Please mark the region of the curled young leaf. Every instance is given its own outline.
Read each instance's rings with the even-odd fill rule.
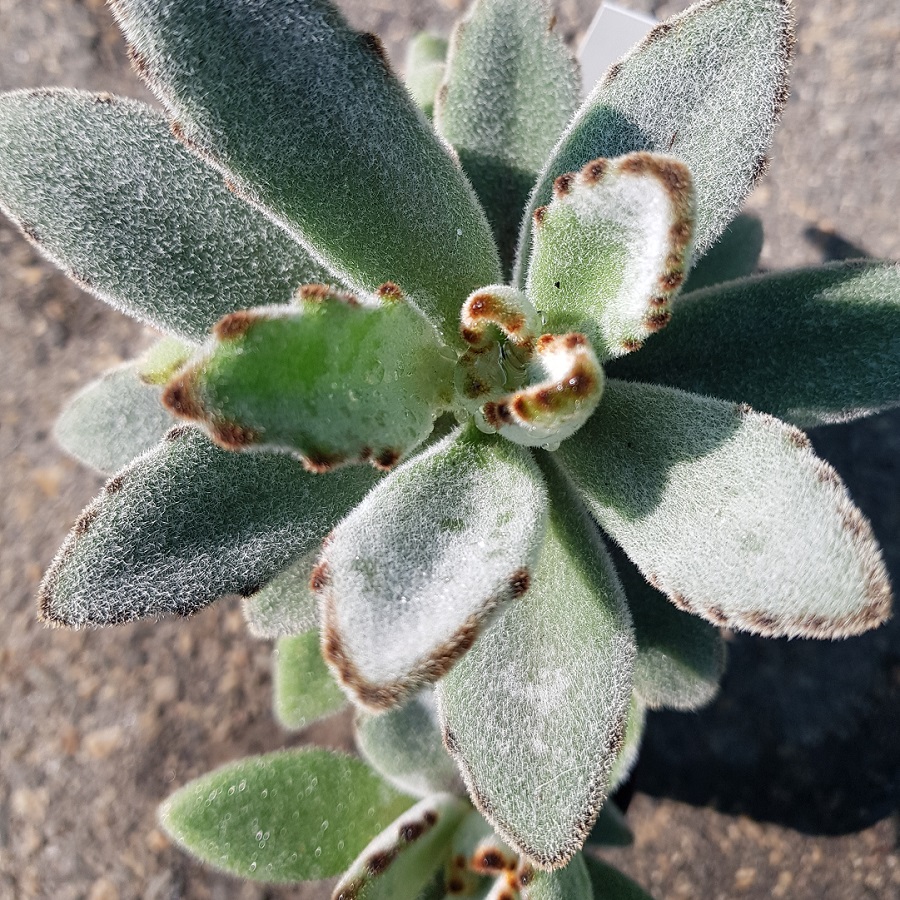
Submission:
[[[437,687],[445,744],[458,763],[473,801],[502,838],[542,868],[563,867],[581,846],[608,791],[610,773],[622,743],[631,688],[634,642],[624,596],[594,524],[547,454],[539,454],[553,496],[548,531],[531,588],[523,602],[507,606],[494,624]]]
[[[161,403],[161,388],[144,382],[139,376],[139,363],[133,362],[110,370],[84,388],[70,400],[54,426],[54,436],[64,449],[81,462],[106,474],[111,474],[125,466],[138,456],[154,447],[177,422]]]
[[[603,403],[584,428],[560,447],[557,457],[576,484],[598,523],[625,551],[647,580],[681,608],[721,625],[771,636],[845,637],[879,626],[890,613],[890,589],[884,563],[868,522],[851,501],[836,471],[813,453],[807,437],[795,428],[745,407],[660,386],[609,380]]]
[[[472,645],[487,619],[499,605],[519,597],[527,590],[544,531],[547,490],[532,460],[521,447],[482,435],[471,427],[459,430],[401,466],[384,479],[334,531],[324,549],[318,575],[322,601],[324,655],[356,702],[377,710],[391,707],[425,684],[442,677]]]
[[[261,208],[301,240],[352,286],[371,291],[392,279],[454,340],[461,299],[480,285],[499,281],[499,261],[484,214],[461,170],[394,75],[376,36],[354,32],[327,0],[268,0],[264,3],[235,0],[168,0],[164,3],[113,0],[113,11],[124,31],[136,69],[174,117],[173,131],[187,146],[225,174],[243,198]]]
[[[214,447],[198,429],[182,427],[171,430],[162,443],[111,479],[100,496],[82,513],[45,576],[40,589],[40,617],[53,624],[77,627],[119,624],[143,617],[155,617],[168,613],[191,615],[226,593],[250,594],[318,544],[338,520],[361,499],[378,477],[369,467],[350,467],[325,478],[305,472],[294,459],[274,454],[231,454]]]
[[[115,307],[166,332],[191,341],[201,341],[215,321],[230,311],[268,303],[287,303],[298,283],[337,279],[280,228],[233,195],[215,172],[174,141],[163,116],[145,104],[112,96],[55,89],[16,92],[0,96],[0,206],[42,252],[75,281]]]
[[[578,172],[565,174],[556,179],[552,201],[535,212],[534,249],[527,276],[527,295],[540,311],[546,331],[579,331],[587,334],[602,360],[637,350],[648,336],[663,328],[671,318],[670,301],[683,282],[689,264],[694,215],[692,181],[687,167],[675,158],[649,153],[635,153],[616,159],[593,159]]]
[[[295,730],[303,728],[317,720],[336,713],[346,705],[346,697],[335,682],[321,655],[319,633],[313,630],[302,634],[278,639],[273,656],[273,706],[276,717],[283,728]]]
[[[257,309],[230,314],[216,325],[214,342],[205,353],[179,372],[166,389],[163,400],[175,414],[204,423],[216,443],[231,450],[260,449],[295,452],[311,472],[324,472],[348,462],[368,461],[380,469],[389,469],[430,434],[437,414],[451,402],[454,359],[426,318],[401,298],[395,284],[381,286],[387,302],[361,304],[354,298],[320,284],[301,287],[298,307]]]
[[[340,873],[385,825],[409,808],[412,801],[394,790],[358,760],[328,750],[304,748],[251,757],[210,772],[182,787],[160,807],[160,824],[177,843],[213,867],[253,881],[293,883],[332,877]]]

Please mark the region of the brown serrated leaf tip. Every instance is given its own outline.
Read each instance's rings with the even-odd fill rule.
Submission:
[[[214,325],[213,332],[220,341],[234,340],[245,335],[255,323],[262,318],[258,313],[246,310],[240,310],[225,315]]]

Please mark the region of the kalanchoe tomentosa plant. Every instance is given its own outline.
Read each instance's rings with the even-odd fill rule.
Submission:
[[[580,850],[585,841],[620,840],[624,827],[606,798],[633,764],[647,707],[695,708],[713,696],[725,657],[716,625],[771,635],[838,638],[876,627],[889,613],[889,585],[871,529],[799,428],[851,418],[900,402],[899,267],[868,261],[752,278],[762,238],[757,221],[736,213],[765,164],[772,131],[786,99],[793,21],[787,0],[707,0],[661,26],[612,69],[579,108],[577,71],[542,0],[477,0],[448,43],[426,35],[412,44],[405,89],[373,36],[354,32],[325,0],[114,0],[137,69],[163,103],[168,118],[135,101],[59,90],[20,91],[0,98],[0,203],[30,239],[83,286],[168,335],[139,360],[110,372],[75,399],[58,423],[59,440],[79,458],[114,475],[67,539],[40,589],[44,620],[77,628],[199,610],[222,595],[241,592],[252,631],[276,638],[276,712],[292,728],[355,701],[362,762],[322,750],[289,751],[236,763],[186,786],[163,807],[163,822],[180,843],[209,863],[248,878],[286,882],[343,875],[335,897],[589,898],[643,896],[638,888]]]

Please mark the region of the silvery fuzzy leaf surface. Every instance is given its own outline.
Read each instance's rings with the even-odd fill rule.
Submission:
[[[610,775],[610,793],[614,792],[628,780],[637,762],[646,724],[646,708],[640,697],[635,692],[630,700],[623,741],[621,745]]]
[[[389,826],[364,849],[340,880],[332,895],[332,900],[397,900],[402,897],[413,897],[429,883],[436,869],[442,866],[455,831],[469,808],[466,802],[450,794],[437,794],[422,800]]]
[[[500,617],[437,687],[445,744],[458,763],[473,801],[502,838],[541,867],[563,866],[581,846],[607,793],[610,774],[624,738],[635,648],[629,616],[619,581],[592,522],[549,458],[541,457],[553,498],[548,531],[532,586],[523,601],[507,606]]]
[[[432,689],[423,689],[399,707],[377,714],[359,711],[355,726],[356,742],[361,754],[377,772],[405,793],[420,797],[424,797],[435,793],[465,793],[455,764],[443,746],[434,695]]]
[[[541,871],[534,874],[523,887],[521,892],[522,900],[593,900],[594,895],[583,855],[579,853],[563,868],[552,872]]]
[[[0,206],[44,254],[80,285],[117,308],[168,333],[193,341],[201,341],[218,318],[235,310],[267,303],[287,303],[297,284],[338,279],[284,231],[229,192],[220,176],[174,141],[163,115],[145,104],[112,96],[57,89],[41,89],[0,95]]]
[[[499,261],[483,211],[457,164],[394,75],[376,36],[354,32],[326,0],[268,0],[264,3],[239,0],[114,0],[112,7],[128,41],[135,68],[171,113],[175,135],[229,178],[238,193],[280,222],[355,288],[373,291],[382,283],[394,280],[451,337],[456,336],[458,311],[463,298],[475,288],[499,280]]]
[[[771,636],[841,637],[861,633],[882,623],[890,611],[890,589],[881,554],[868,522],[851,501],[836,471],[814,454],[805,435],[792,426],[745,407],[660,386],[610,380],[599,410],[578,433],[561,445],[556,457],[575,483],[601,528],[625,551],[647,579],[681,608],[721,625]]]
[[[391,707],[422,686],[443,676],[472,644],[489,616],[500,606],[527,591],[545,528],[546,490],[537,468],[525,449],[500,439],[486,437],[470,426],[458,430],[390,473],[335,529],[327,542],[316,576],[322,597],[323,653],[356,702],[376,710]]]
[[[283,728],[294,730],[301,729],[315,721],[340,711],[347,703],[346,697],[334,680],[321,655],[318,631],[312,630],[302,634],[279,638],[273,654],[273,706],[276,717]]]
[[[83,463],[99,471],[110,475],[130,463],[133,459],[156,446],[163,437],[177,422],[161,403],[161,387],[145,383],[139,376],[140,363],[132,362],[110,370],[78,392],[68,403],[54,426],[54,437],[67,452]]]
[[[304,748],[251,757],[226,765],[185,785],[161,805],[159,816],[163,828],[180,845],[212,867],[252,881],[292,883],[332,877],[340,873],[381,829],[412,805],[411,799],[398,793],[357,759],[320,748]]]
[[[409,42],[405,63],[404,78],[405,84],[416,104],[430,120],[433,116],[435,100],[445,72],[445,64],[448,47],[447,39],[437,35],[423,32],[417,35]]]
[[[695,252],[701,256],[719,236],[766,167],[767,154],[775,126],[788,95],[788,72],[793,50],[793,15],[790,0],[705,0],[655,27],[641,43],[608,71],[570,123],[543,170],[529,204],[529,215],[523,222],[517,259],[517,284],[523,284],[531,251],[531,214],[550,199],[553,182],[559,175],[577,170],[596,157],[617,157],[629,152],[644,150],[672,155],[686,164],[693,178],[696,194]]]
[[[639,350],[645,338],[665,327],[671,317],[670,302],[682,283],[689,265],[694,214],[692,179],[688,170],[678,159],[658,154],[634,153],[615,159],[593,159],[577,172],[565,174],[556,179],[552,201],[535,212],[533,253],[528,270],[526,293],[541,314],[546,329],[551,332],[584,331],[601,360]]]
[[[741,402],[805,428],[857,418],[900,403],[900,264],[857,260],[756,277],[698,291],[679,300],[671,328],[651,339],[641,353],[610,365],[610,374],[627,380],[648,381]]]
[[[171,613],[190,615],[226,593],[252,593],[321,541],[335,522],[360,500],[378,476],[368,467],[347,468],[327,479],[305,472],[295,460],[281,455],[228,453],[217,448],[198,430],[183,426],[172,430],[158,447],[144,455],[109,481],[101,495],[83,512],[45,576],[40,592],[41,617],[50,623],[77,627],[116,624]]]
[[[511,270],[520,223],[529,194],[546,159],[580,102],[580,78],[577,64],[554,27],[555,18],[546,0],[476,0],[455,28],[447,60],[446,75],[435,106],[436,129],[453,145],[490,221],[506,273]]]

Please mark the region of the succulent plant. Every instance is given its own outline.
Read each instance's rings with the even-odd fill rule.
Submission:
[[[766,151],[786,97],[794,28],[788,0],[707,0],[655,28],[580,104],[578,71],[543,0],[476,0],[448,42],[426,35],[412,43],[404,88],[374,35],[355,33],[325,0],[113,0],[135,66],[167,111],[107,95],[43,89],[0,96],[0,204],[28,238],[82,286],[165,334],[143,357],[106,374],[71,401],[56,429],[63,447],[112,477],[77,522],[41,584],[42,619],[74,628],[196,612],[225,594],[243,593],[251,632],[276,640],[275,712],[292,729],[355,702],[361,761],[319,749],[293,750],[239,762],[189,784],[163,806],[162,821],[183,846],[211,864],[248,878],[286,882],[344,875],[334,897],[588,898],[645,896],[581,846],[628,839],[610,795],[634,765],[647,708],[694,709],[714,696],[725,658],[718,626],[775,636],[841,638],[875,627],[889,614],[890,588],[871,528],[800,429],[868,414],[900,402],[900,268],[871,260],[754,277],[762,241],[760,223],[738,209],[766,166]]]

